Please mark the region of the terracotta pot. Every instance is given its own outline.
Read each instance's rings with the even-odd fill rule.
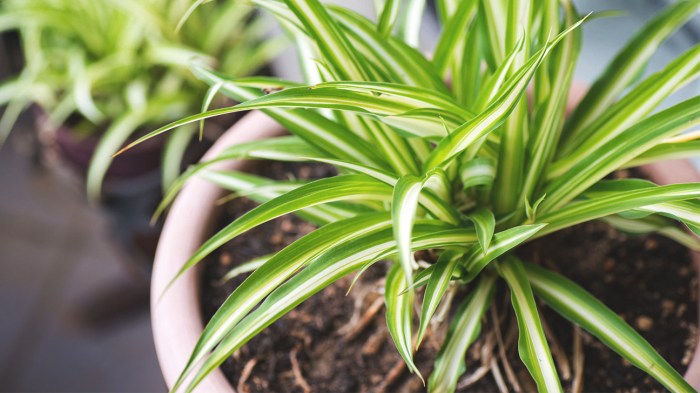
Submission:
[[[165,287],[181,266],[212,233],[220,207],[214,202],[224,193],[218,187],[201,179],[194,178],[189,181],[175,201],[166,220],[156,255],[152,279],[151,298],[152,321],[156,348],[161,368],[167,385],[171,387],[184,367],[204,326],[200,306],[200,281],[196,269],[191,270],[178,279],[170,289],[163,294]],[[247,115],[222,136],[203,158],[212,158],[227,147],[244,142],[277,136],[285,132],[280,126],[260,112],[253,112]],[[650,178],[661,184],[700,181],[700,176],[695,168],[687,161],[670,161],[643,168]],[[197,392],[233,392],[235,391],[218,368],[199,384]],[[696,388],[700,388],[700,352],[697,347],[685,378]],[[237,161],[219,163],[216,169],[245,169],[247,163]],[[700,254],[692,253],[694,264],[700,264]]]
[[[155,345],[162,371],[167,385],[171,388],[187,361],[192,350],[202,332],[204,324],[200,308],[200,281],[196,269],[188,271],[173,284],[167,292],[163,292],[169,281],[177,272],[182,265],[213,232],[217,216],[220,209],[216,202],[223,194],[223,190],[209,182],[195,177],[186,184],[172,205],[162,231],[155,258],[151,287],[151,311]],[[209,151],[204,155],[203,160],[211,159],[230,146],[250,141],[282,135],[285,131],[282,127],[261,112],[254,111],[245,116],[219,138]],[[197,392],[230,392],[234,391],[220,370],[215,370],[198,387]],[[217,163],[214,169],[244,169],[248,163],[238,161]]]

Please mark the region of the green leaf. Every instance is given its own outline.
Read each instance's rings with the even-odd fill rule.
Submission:
[[[514,257],[511,257],[497,265],[499,273],[506,281],[511,291],[511,300],[518,322],[519,333],[518,348],[521,359],[535,381],[540,392],[563,392],[547,341],[542,326],[530,284],[527,278],[526,271],[521,261]]]
[[[87,176],[86,185],[88,197],[93,200],[99,199],[101,192],[103,179],[112,161],[112,156],[127,140],[131,134],[135,131],[142,121],[142,113],[138,112],[128,112],[114,122],[99,141],[91,159]]]
[[[372,166],[382,167],[384,161],[378,154],[375,147],[354,135],[353,132],[341,125],[313,112],[304,110],[287,110],[279,108],[268,108],[262,110],[276,120],[288,130],[319,150],[337,158]],[[259,93],[252,92],[249,87],[241,87],[236,80],[210,70],[203,66],[196,64],[191,64],[192,70],[197,77],[211,85],[222,83],[220,92],[238,101],[246,101],[260,97]]]
[[[209,108],[213,100],[223,85],[223,81],[219,81],[213,85],[208,89],[203,101],[202,105],[201,112],[206,112]],[[204,119],[199,122],[199,140],[201,141],[203,137],[204,127]]]
[[[205,170],[211,166],[222,161],[237,159],[264,159],[284,161],[308,161],[307,157],[319,156],[319,154],[310,146],[302,141],[297,137],[279,137],[243,143],[225,149],[220,155],[213,159],[190,166],[183,174],[167,184],[169,188],[165,191],[164,196],[153,215],[154,219],[158,218],[172,202],[189,179]]]
[[[169,188],[175,183],[181,171],[182,163],[186,150],[192,138],[194,128],[190,125],[175,130],[168,138],[165,145],[162,158],[162,167],[161,171],[163,192],[166,193]]]
[[[437,264],[431,265],[430,274],[425,273],[428,269],[424,270],[422,277],[427,278],[427,286],[424,294],[419,328],[417,336],[415,348],[418,349],[422,341],[427,328],[440,302],[443,297],[452,278],[455,270],[462,255],[449,251],[444,251],[436,263]],[[421,284],[424,280],[416,277],[414,287]],[[412,292],[412,287],[406,290]]]
[[[662,161],[693,158],[694,157],[700,156],[700,140],[692,140],[688,141],[683,141],[663,143],[653,147],[638,156],[634,159],[624,164],[624,168],[636,167]]]
[[[208,323],[196,345],[188,363],[172,390],[176,391],[194,366],[204,358],[253,307],[302,267],[309,264],[314,258],[330,249],[349,241],[391,227],[390,215],[384,213],[360,216],[327,225],[303,237],[276,254],[255,271],[230,295]]]
[[[400,0],[387,0],[384,4],[383,10],[379,18],[378,24],[377,28],[379,33],[386,37],[392,34],[399,12]]]
[[[523,202],[517,192],[522,190],[523,182],[527,139],[530,133],[529,129],[528,108],[527,99],[521,97],[504,123],[501,131],[500,152],[500,160],[498,166],[492,194],[493,208],[496,215],[509,214]],[[505,48],[524,46],[522,51],[516,51],[514,66],[521,67],[525,62],[526,57],[529,52],[529,31],[519,26],[531,26],[531,6],[529,0],[508,1],[505,43]],[[518,219],[517,214],[512,220]]]
[[[236,266],[228,272],[220,279],[219,283],[224,283],[240,275],[253,272],[259,268],[271,259],[275,254],[269,254],[259,257],[255,258],[249,261]]]
[[[295,14],[317,46],[324,60],[340,80],[367,80],[367,70],[363,68],[354,50],[337,24],[331,17],[323,5],[318,0],[285,0],[286,4]]]
[[[593,200],[588,200],[573,202],[555,211],[540,215],[537,221],[550,223],[547,227],[538,233],[535,237],[539,237],[580,223],[604,217],[610,215],[651,205],[700,198],[700,183],[688,183],[646,188],[638,190],[616,192],[608,196],[600,197]]]
[[[390,77],[389,81],[403,84],[428,88],[448,95],[450,92],[438,73],[434,69],[429,61],[419,52],[405,43],[392,37],[384,38],[376,30],[376,26],[373,22],[362,16],[345,8],[331,5],[329,9],[345,29],[354,46],[359,50],[378,67],[382,67],[382,71]]]
[[[559,313],[574,323],[580,326],[630,362],[657,380],[672,392],[694,392],[695,390],[653,349],[651,345],[613,311],[609,309],[593,296],[571,281],[555,273],[534,265],[525,264],[527,277],[536,293],[540,297],[551,307]]]
[[[491,186],[496,173],[495,164],[494,160],[487,158],[476,158],[463,163],[460,167],[460,175],[464,190],[477,186]]]
[[[188,260],[181,268],[171,282],[177,279],[186,271],[195,265],[216,249],[246,231],[263,223],[286,214],[315,205],[342,200],[354,199],[387,200],[391,197],[391,189],[384,184],[363,175],[346,175],[317,180],[295,189],[255,208],[222,229],[204,243]]]
[[[459,308],[449,329],[447,337],[441,348],[436,360],[434,369],[430,376],[428,383],[428,391],[432,393],[441,393],[454,392],[458,379],[465,371],[464,359],[469,345],[475,341],[481,331],[481,319],[492,301],[496,280],[496,275],[486,273]]]
[[[696,200],[686,200],[682,201],[674,201],[644,206],[630,211],[624,212],[625,216],[638,216],[633,218],[645,217],[651,214],[657,214],[668,217],[686,224],[690,230],[697,234],[700,232],[700,203]],[[657,186],[653,182],[639,179],[620,179],[616,180],[601,181],[582,195],[589,199],[594,199],[607,196],[614,195],[621,192],[627,192],[645,189],[651,189]]]
[[[426,0],[406,0],[404,6],[397,22],[398,34],[398,38],[402,41],[415,48],[419,48],[419,38],[421,30],[421,26],[425,11]]]
[[[502,94],[493,101],[486,110],[473,119],[465,123],[450,134],[440,142],[424,165],[424,171],[445,165],[456,155],[468,148],[472,143],[485,136],[501,124],[515,107],[537,68],[543,59],[556,44],[568,33],[579,26],[584,21],[581,20],[558,35],[549,44],[539,51],[507,82]]]
[[[387,275],[385,287],[386,320],[389,332],[400,354],[406,363],[411,372],[420,375],[419,371],[413,362],[412,347],[411,343],[412,335],[414,292],[409,290],[404,291],[409,288],[408,282],[412,282],[405,276],[405,272],[400,264],[394,264]]]
[[[215,184],[224,189],[235,192],[237,197],[246,197],[260,203],[264,203],[269,201],[309,183],[295,182],[279,182],[243,173],[235,172],[217,172],[205,171],[200,174],[203,178]],[[356,215],[355,211],[344,208],[340,208],[332,204],[320,204],[301,209],[294,213],[300,217],[317,225],[324,225],[328,223],[351,217]]]
[[[425,176],[423,179],[410,175],[400,178],[394,187],[391,210],[395,238],[397,242],[399,253],[399,261],[404,270],[404,275],[407,280],[407,288],[413,287],[413,268],[415,261],[411,252],[411,242],[413,224],[423,187],[434,178],[440,176],[441,171],[433,171]],[[426,193],[431,194],[428,190]]]
[[[419,195],[423,186],[422,180],[414,176],[407,176],[400,178],[394,189],[392,200],[392,219],[395,238],[397,242],[399,250],[399,261],[404,270],[403,275],[407,281],[405,286],[409,288],[413,286],[413,265],[415,265],[415,261],[411,252],[411,246],[410,241],[412,237],[413,221],[414,223]]]
[[[589,126],[579,132],[564,142],[558,152],[559,157],[554,171],[561,173],[574,166],[581,159],[597,151],[606,143],[634,125],[646,116],[666,98],[685,84],[700,76],[697,71],[700,66],[700,45],[696,45],[674,60],[662,70],[651,76],[634,88],[622,99],[610,107]]]
[[[545,192],[548,196],[541,206],[542,212],[547,212],[553,209],[559,208],[604,177],[662,141],[681,132],[689,127],[700,124],[700,97],[695,97],[660,112],[640,122],[604,144],[579,161],[569,170],[561,176],[552,180],[545,188]]]
[[[654,216],[650,216],[637,219],[633,219],[616,216],[607,216],[600,220],[621,231],[632,234],[641,234],[656,233],[666,237],[693,251],[700,251],[700,237],[689,234],[669,220],[662,217]]]
[[[443,31],[441,34],[433,55],[433,63],[441,74],[445,73],[450,62],[455,55],[460,36],[459,32],[466,31],[470,21],[474,17],[478,4],[476,0],[467,0],[461,2],[456,9],[455,13],[443,27]]]
[[[485,253],[489,248],[495,229],[496,222],[493,212],[485,208],[480,208],[466,217],[474,223],[480,246]]]
[[[501,1],[482,0],[480,8],[480,16],[484,22],[483,25],[486,31],[487,45],[489,55],[487,59],[490,65],[497,64],[501,64],[506,52],[505,44],[505,36],[507,27],[507,11],[505,3]]]
[[[611,62],[593,84],[586,95],[571,115],[568,121],[568,127],[573,134],[591,124],[616,101],[617,97],[633,82],[633,78],[640,73],[661,44],[678,29],[696,12],[700,2],[696,0],[690,1],[680,1],[669,6],[641,28]]]
[[[535,196],[535,192],[545,178],[546,167],[554,156],[561,134],[564,117],[575,66],[580,48],[581,31],[576,31],[564,38],[563,42],[556,48],[552,56],[546,60],[546,66],[539,69],[542,74],[536,76],[536,81],[547,77],[549,84],[545,89],[542,85],[543,82],[536,84],[536,95],[541,101],[536,114],[535,121],[527,148],[528,153],[527,167],[521,193],[521,199],[530,200]],[[565,9],[566,22],[570,23],[574,20],[575,16],[570,2],[566,2]],[[555,13],[552,17],[558,21],[558,14],[555,3],[551,12]],[[548,0],[545,5],[551,5]]]
[[[396,246],[391,228],[379,232],[361,236],[336,246],[319,256],[305,269],[277,289],[256,309],[235,327],[204,362],[186,390],[191,391],[204,377],[223,362],[237,349],[266,327],[313,294],[324,288],[339,278],[361,268],[369,262],[378,260],[396,252]],[[473,240],[473,234],[463,229],[444,229],[444,224],[435,221],[415,223],[413,245],[415,250],[442,247],[459,247]]]
[[[544,228],[547,224],[534,224],[513,227],[500,232],[495,235],[489,248],[485,251],[478,245],[473,246],[467,254],[467,259],[465,265],[468,274],[462,279],[465,281],[471,281],[491,262],[534,236]]]

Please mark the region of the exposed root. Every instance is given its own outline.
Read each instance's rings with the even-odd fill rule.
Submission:
[[[295,347],[290,353],[290,361],[292,366],[292,370],[296,386],[300,387],[305,393],[311,393],[311,388],[310,386],[303,376],[297,358],[298,351],[298,347]]]
[[[484,377],[489,373],[491,369],[491,364],[487,365],[481,365],[475,370],[471,373],[461,379],[460,380],[457,385],[457,389],[460,390],[467,388],[480,380]]]
[[[395,364],[389,372],[384,379],[378,386],[376,392],[379,393],[383,393],[387,392],[387,388],[396,382],[406,368],[406,365],[403,359],[401,359]]]
[[[370,291],[363,287],[362,290],[358,290],[353,293],[355,293],[354,306],[353,313],[349,321],[336,332],[340,335],[347,335],[359,321],[362,315],[362,307],[366,298]]]
[[[515,393],[519,393],[523,391],[516,375],[511,366],[506,353],[506,347],[501,334],[501,323],[495,302],[491,307],[491,315],[493,323],[493,328],[498,346],[498,352],[500,360],[502,364],[507,378]]]
[[[572,393],[580,393],[583,389],[583,374],[585,358],[583,347],[583,336],[579,326],[574,326],[573,339],[573,378],[571,390]]]
[[[370,306],[362,316],[357,322],[351,325],[345,325],[348,327],[343,335],[343,340],[348,341],[354,338],[362,332],[373,320],[376,315],[382,308],[384,304],[384,297],[378,297]]]
[[[242,393],[247,393],[250,391],[247,386],[246,383],[252,372],[258,360],[257,358],[253,358],[247,362],[242,371],[241,376],[238,383],[236,388],[237,392]]]
[[[503,377],[498,366],[496,359],[492,357],[490,364],[490,370],[499,389],[500,393],[508,393],[508,389]]]
[[[383,328],[379,329],[369,337],[363,346],[361,350],[361,354],[365,356],[370,356],[376,354],[380,350],[384,343],[386,339],[387,335],[387,330]]]
[[[478,346],[473,348],[478,352],[477,359],[481,360],[481,365],[474,371],[459,380],[457,384],[457,389],[463,389],[472,385],[480,380],[492,371],[493,363],[492,363],[494,351],[493,350],[495,346],[495,339],[493,333],[487,333],[482,340],[479,341]]]
[[[568,357],[559,342],[555,334],[543,317],[541,321],[545,334],[550,343],[550,348],[553,356],[563,380],[568,381],[571,379],[571,369]]]

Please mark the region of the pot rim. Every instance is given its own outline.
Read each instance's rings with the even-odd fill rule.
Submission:
[[[190,269],[175,281],[166,292],[165,289],[180,267],[199,247],[214,230],[215,220],[219,208],[215,202],[223,195],[223,190],[204,179],[194,177],[187,182],[173,203],[163,227],[155,257],[151,282],[151,319],[157,356],[167,387],[172,387],[188,360],[190,354],[203,330],[204,325],[200,308],[199,276],[196,269]],[[221,136],[203,157],[202,161],[214,158],[227,147],[247,142],[284,135],[285,129],[260,111],[254,111],[247,114]],[[201,382],[196,392],[235,392],[219,368]],[[248,164],[243,161],[224,161],[211,166],[216,170],[244,170]],[[180,225],[184,221],[188,225]]]
[[[213,232],[217,214],[220,209],[215,202],[223,194],[223,190],[203,179],[192,178],[187,183],[173,203],[163,228],[155,257],[151,285],[151,311],[152,325],[157,355],[167,386],[171,388],[185,365],[204,327],[200,304],[200,285],[198,269],[190,269],[173,283],[167,292],[163,292],[166,287],[179,268]],[[227,147],[246,142],[284,135],[285,129],[261,112],[253,111],[245,116],[226,132],[204,156],[203,160],[211,159]],[[700,172],[687,160],[674,160],[649,165],[641,168],[655,181],[662,184],[700,181]],[[218,367],[198,385],[196,392],[236,392]],[[693,358],[686,371],[685,378],[696,388],[700,387],[700,341],[695,348]],[[249,163],[237,160],[218,163],[212,168],[219,170],[244,170]],[[700,263],[700,253],[690,251],[698,275]],[[186,227],[178,224],[182,222],[187,222]]]

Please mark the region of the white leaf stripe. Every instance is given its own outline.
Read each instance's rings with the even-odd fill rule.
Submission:
[[[415,263],[411,249],[411,241],[413,225],[418,205],[418,200],[423,184],[422,180],[414,176],[405,176],[398,181],[394,189],[392,200],[392,217],[394,236],[398,244],[399,258],[399,262],[403,269],[403,276],[406,280],[407,288],[413,287],[413,266]]]
[[[579,26],[586,19],[582,19],[558,35],[547,45],[539,51],[512,77],[501,95],[483,112],[454,131],[437,146],[424,166],[424,171],[441,166],[450,161],[453,157],[467,148],[474,142],[483,137],[500,125],[516,105],[520,97],[524,92],[532,76],[543,59],[556,44],[567,34]]]
[[[463,278],[467,282],[473,280],[491,262],[534,236],[544,228],[548,224],[535,224],[531,225],[523,225],[507,229],[494,235],[493,240],[489,248],[484,252],[479,245],[472,246],[468,254],[469,258],[466,262],[467,276]]]
[[[333,248],[320,255],[305,269],[277,289],[254,311],[240,322],[223,340],[201,367],[188,386],[187,391],[191,391],[213,369],[217,367],[224,361],[238,348],[260,331],[312,295],[339,278],[361,268],[369,261],[376,260],[384,254],[396,252],[392,231],[388,229],[380,232],[362,236]],[[417,236],[412,243],[416,250],[448,246],[459,246],[473,237],[470,233],[461,229],[449,230],[439,230],[440,226],[430,225],[416,225],[414,232]]]
[[[594,83],[570,117],[567,128],[574,134],[589,125],[610,106],[621,92],[629,85],[655,52],[657,47],[695,13],[700,2],[694,1],[680,1],[670,6],[643,27],[639,31],[619,53],[606,68],[604,72]]]
[[[295,110],[286,110],[279,108],[264,108],[263,111],[268,114],[293,133],[297,134],[310,144],[317,147],[322,151],[327,152],[335,157],[368,165],[379,166],[384,165],[372,145],[359,138],[354,137],[352,132],[318,114],[309,111]],[[238,87],[233,81],[203,67],[194,65],[192,69],[196,76],[208,83],[222,83],[221,91],[237,100],[250,100],[258,98],[259,94],[252,93],[249,89]]]
[[[475,227],[481,249],[485,252],[488,250],[494,233],[496,224],[494,214],[489,210],[485,208],[481,208],[466,217],[473,222]]]
[[[649,344],[614,312],[610,310],[594,297],[573,282],[555,273],[530,264],[526,264],[527,275],[537,295],[558,312],[568,319],[577,324],[598,338],[607,346],[614,350],[630,362],[652,376],[672,392],[691,392],[695,391]]]
[[[314,257],[332,247],[362,236],[388,228],[391,224],[389,215],[385,213],[360,216],[328,225],[314,231],[298,240],[278,253],[259,268],[239,286],[233,292],[215,314],[205,328],[195,347],[186,367],[172,390],[177,391],[179,386],[194,367],[245,315],[249,311],[267,295],[282,283],[301,267],[312,261]]]
[[[541,206],[542,211],[548,211],[562,206],[611,172],[670,136],[677,134],[689,127],[700,124],[700,97],[695,97],[660,112],[644,120],[606,143],[595,153],[584,158],[571,168],[565,175],[553,180],[546,186],[544,191],[547,195]]]
[[[556,164],[556,171],[560,173],[565,171],[618,135],[634,125],[647,115],[662,102],[665,98],[691,80],[700,76],[696,69],[700,66],[700,45],[696,45],[681,56],[673,61],[662,70],[646,79],[615,104],[609,108],[589,126],[578,133],[562,144],[559,150],[559,159]]]
[[[525,270],[522,263],[518,259],[511,257],[497,265],[499,273],[506,281],[511,291],[511,301],[518,321],[519,333],[519,342],[518,347],[521,358],[535,381],[540,392],[563,392],[553,360],[542,327],[530,284],[527,280]]]
[[[400,354],[408,366],[409,370],[413,373],[421,375],[413,361],[411,341],[412,337],[412,330],[414,291],[408,290],[407,279],[404,270],[400,264],[394,264],[387,275],[385,289],[386,319],[389,332]]]
[[[481,326],[481,320],[492,300],[496,279],[495,275],[487,274],[479,281],[477,286],[459,308],[451,325],[445,342],[441,348],[435,363],[435,368],[429,379],[428,390],[432,393],[445,393],[454,391],[459,377],[464,371],[464,358],[469,345],[476,340],[480,332]]]
[[[252,228],[277,217],[319,204],[351,199],[364,199],[389,200],[391,193],[391,189],[385,185],[363,175],[346,175],[313,181],[282,195],[251,210],[222,229],[205,242],[181,268],[173,281],[216,249],[237,236]]]
[[[427,286],[424,294],[419,328],[415,347],[417,350],[421,343],[427,328],[446,290],[460,259],[462,254],[445,251],[434,265],[432,271],[428,277]],[[419,280],[415,280],[415,285],[419,284]]]
[[[556,211],[540,215],[538,221],[550,224],[534,237],[538,237],[579,223],[596,219],[626,211],[660,203],[686,200],[689,199],[700,198],[700,183],[675,184],[631,191],[622,191],[610,196],[598,198],[594,200],[574,202]]]

